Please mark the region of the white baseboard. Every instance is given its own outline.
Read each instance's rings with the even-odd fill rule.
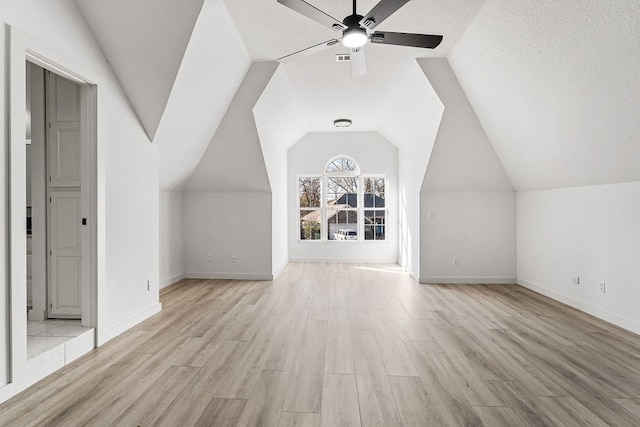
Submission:
[[[175,283],[185,278],[185,273],[180,273],[182,274],[176,275],[167,279],[162,280],[160,285],[160,289]]]
[[[558,301],[610,323],[632,332],[640,335],[640,324],[636,322],[582,302],[539,285],[522,279],[518,279],[517,284],[538,293]]]
[[[302,263],[340,263],[351,264],[355,263],[360,264],[398,264],[397,259],[358,259],[336,258],[292,258],[289,262]]]
[[[433,283],[452,284],[516,284],[516,277],[421,277],[418,283],[425,284]]]
[[[220,279],[237,280],[260,281],[273,281],[273,274],[253,273],[227,273],[219,272],[221,273],[205,272],[191,272],[185,274],[185,278],[192,279]]]
[[[287,259],[279,268],[274,271],[273,276],[273,280],[275,280],[280,274],[288,264],[289,262]]]
[[[158,303],[148,309],[105,331],[98,329],[97,340],[96,346],[100,346],[145,320],[161,311],[162,307],[162,303]]]

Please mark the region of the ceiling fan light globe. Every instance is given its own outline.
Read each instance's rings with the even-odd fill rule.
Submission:
[[[367,38],[366,30],[359,28],[349,28],[345,30],[344,29],[342,41],[343,45],[349,48],[357,48],[362,46],[366,44]]]

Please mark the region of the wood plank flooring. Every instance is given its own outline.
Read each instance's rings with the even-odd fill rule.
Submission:
[[[374,265],[302,263],[289,265],[275,282],[246,282],[227,280],[185,280],[160,292],[164,311],[64,368],[0,406],[0,426],[143,426],[313,426],[578,426],[591,425],[640,426],[640,337],[516,285],[419,285],[396,266]]]

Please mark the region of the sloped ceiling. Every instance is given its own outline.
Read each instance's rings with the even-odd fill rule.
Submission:
[[[194,172],[185,184],[185,191],[192,192],[270,192],[271,189],[256,123],[253,114],[253,109],[279,65],[276,61],[271,61],[252,64],[216,131],[214,136]]]
[[[251,64],[250,58],[222,2],[218,0],[205,0],[179,70],[164,113],[153,142],[159,145],[160,177],[160,189],[165,190],[179,190],[197,166]]]
[[[280,65],[254,107],[253,112],[265,161],[270,178],[274,174],[280,172],[272,169],[283,166],[273,159],[280,153],[284,153],[304,136],[308,126],[288,82],[284,68]]]
[[[445,107],[422,186],[422,191],[505,190],[512,191],[513,187],[489,140],[482,128],[447,60],[443,58],[433,58],[418,60],[422,69]]]
[[[336,63],[335,54],[347,52],[340,44],[321,52],[283,65],[289,82],[310,132],[333,132],[333,119],[344,117],[352,119],[353,124],[349,131],[379,131],[395,144],[403,145],[397,141],[410,140],[411,129],[400,126],[386,126],[386,132],[381,128],[398,116],[408,117],[417,126],[427,118],[418,116],[411,109],[411,103],[396,99],[398,88],[417,79],[426,80],[415,63],[415,57],[445,57],[485,0],[411,0],[377,28],[381,30],[437,34],[444,34],[444,42],[435,50],[367,44],[365,48],[368,74],[358,78],[351,78],[349,63]],[[242,1],[224,0],[227,8],[253,60],[273,60],[301,49],[335,37],[340,34],[290,10],[273,0],[250,0]],[[352,2],[347,0],[309,0],[311,4],[339,19],[351,13]],[[377,0],[360,0],[357,11],[363,15],[377,4]]]
[[[128,96],[130,101],[150,139],[154,138],[195,23],[204,0],[107,0],[76,0],[77,5],[83,15],[109,63]]]
[[[640,91],[640,3],[636,0],[620,0],[613,2],[594,0],[537,1],[525,0],[489,0],[478,14],[449,56],[449,61],[514,185],[519,190],[555,188],[632,181],[640,181],[640,103],[637,98]]]

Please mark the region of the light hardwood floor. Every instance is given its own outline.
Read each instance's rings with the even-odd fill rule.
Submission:
[[[573,426],[597,425],[640,426],[640,337],[515,285],[418,285],[396,266],[291,263],[274,283],[219,280],[185,280],[160,292],[164,311],[54,374],[0,406],[0,424],[14,426],[46,425],[61,426],[91,425],[226,426],[444,426],[467,425],[506,426],[544,425]]]

